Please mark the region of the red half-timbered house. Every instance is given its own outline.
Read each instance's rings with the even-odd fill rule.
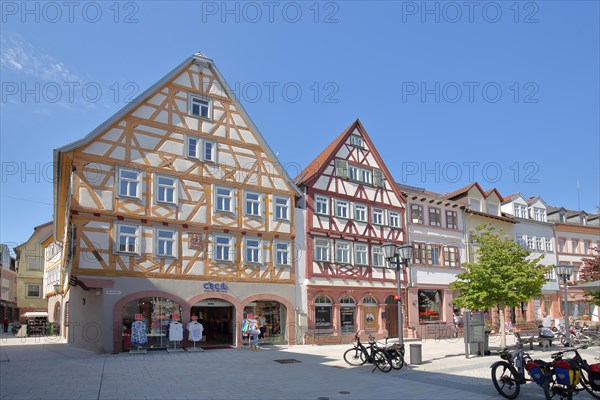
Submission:
[[[335,335],[349,335],[359,330],[381,337],[387,334],[397,334],[396,306],[397,280],[395,269],[388,269],[381,245],[387,242],[402,244],[405,239],[405,200],[360,121],[356,120],[346,129],[296,178],[296,182],[305,193],[306,205],[306,274],[302,288],[308,307],[308,326],[311,338]],[[401,276],[402,283],[406,283],[406,276]]]

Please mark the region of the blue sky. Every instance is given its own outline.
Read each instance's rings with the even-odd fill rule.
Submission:
[[[445,193],[477,179],[485,190],[496,186],[503,196],[519,191],[526,196],[541,196],[548,204],[577,209],[579,181],[580,208],[592,213],[600,203],[599,48],[599,3],[595,1],[485,2],[393,2],[240,2],[136,1],[112,2],[74,2],[71,9],[62,2],[3,2],[1,28],[1,155],[0,241],[11,244],[26,241],[34,226],[52,219],[52,150],[87,134],[124,105],[129,97],[140,93],[191,54],[200,50],[214,60],[291,176],[309,162],[355,119],[360,118],[396,181]]]

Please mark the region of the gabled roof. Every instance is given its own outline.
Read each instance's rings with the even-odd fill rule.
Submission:
[[[547,208],[547,214],[553,214],[557,212],[564,212],[568,211],[563,207],[559,207],[549,206]]]
[[[30,242],[35,243],[43,243],[52,233],[53,221],[50,221],[43,224],[34,227],[34,231],[27,241],[14,248],[15,253],[20,253],[21,247]]]
[[[373,143],[359,119],[356,119],[353,123],[348,126],[340,135],[335,138],[333,142],[310,163],[294,180],[299,186],[306,185],[310,185],[322,174],[324,170],[351,134],[357,129],[368,146],[371,153],[384,174],[386,179],[389,183],[391,189],[402,202],[405,202],[405,198],[395,182]]]
[[[424,198],[440,200],[444,202],[446,206],[451,205],[455,205],[464,210],[465,206],[459,203],[449,199],[445,198],[443,194],[438,193],[426,190],[427,189],[407,185],[395,183],[405,196],[407,200],[412,197],[413,200],[417,199],[421,199],[422,202]]]
[[[109,128],[118,121],[126,117],[132,112],[140,106],[157,91],[176,77],[192,64],[200,64],[211,68],[214,73],[220,81],[223,87],[225,93],[234,93],[216,65],[213,60],[205,56],[201,51],[187,58],[180,64],[148,88],[132,101],[127,104],[117,112],[84,137],[78,140],[54,150],[54,216],[55,220],[60,217],[59,212],[58,186],[62,163],[62,154],[75,149],[88,143]],[[250,129],[255,135],[257,140],[271,160],[275,163],[278,159],[236,96],[228,96],[242,117],[248,124]],[[287,173],[284,167],[280,169],[284,179],[289,183],[291,190],[295,191],[299,197],[303,194],[297,187]],[[55,236],[60,237],[56,231],[57,227],[55,226]]]
[[[528,199],[528,204],[532,204],[539,200],[542,204],[548,208],[548,206],[543,200],[540,196],[533,196],[535,197],[530,197],[529,201]]]
[[[316,176],[320,175],[328,163],[328,162],[337,152],[346,139],[354,130],[359,122],[358,118],[351,124],[322,151],[312,162],[308,164],[298,176],[294,178],[294,182],[300,185],[309,181]]]
[[[467,192],[473,187],[475,186],[480,192],[483,198],[487,197],[486,196],[485,192],[483,191],[481,187],[477,182],[473,182],[473,183],[467,185],[455,191],[448,193],[444,194],[444,197],[448,199],[452,199]]]
[[[492,193],[495,193],[500,200],[502,201],[502,197],[496,188],[493,188],[485,192],[485,198],[489,197]]]
[[[505,204],[512,201],[517,200],[515,199],[519,197],[522,198],[527,204],[527,199],[519,192],[512,194],[509,196],[507,196],[502,199],[502,203]]]

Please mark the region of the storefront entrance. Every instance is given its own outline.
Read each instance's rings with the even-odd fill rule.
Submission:
[[[260,343],[287,344],[287,335],[285,323],[287,320],[287,311],[284,305],[276,301],[255,301],[246,305],[244,309],[244,319],[255,319],[259,325],[261,333],[260,338]]]
[[[234,345],[234,332],[235,310],[232,304],[222,299],[207,299],[196,303],[191,309],[191,317],[196,316],[198,321],[202,324],[204,328],[203,337],[201,343],[201,347],[210,346]]]

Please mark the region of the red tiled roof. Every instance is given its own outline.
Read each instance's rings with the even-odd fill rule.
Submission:
[[[485,192],[485,196],[486,198],[490,196],[491,194],[495,192],[499,199],[502,199],[502,197],[496,188],[493,188]]]
[[[348,135],[357,127],[359,120],[357,119],[344,130],[333,142],[310,163],[303,170],[294,180],[295,183],[299,185],[308,181],[320,173],[321,170],[330,158],[335,155],[339,146],[343,143]]]
[[[465,193],[469,191],[473,186],[476,186],[481,193],[485,196],[485,194],[480,186],[477,182],[473,182],[473,183],[467,185],[453,192],[448,193],[444,195],[445,198],[450,199]]]
[[[501,199],[503,201],[501,202],[506,202],[510,200],[516,195],[519,193],[514,193],[510,195]]]

